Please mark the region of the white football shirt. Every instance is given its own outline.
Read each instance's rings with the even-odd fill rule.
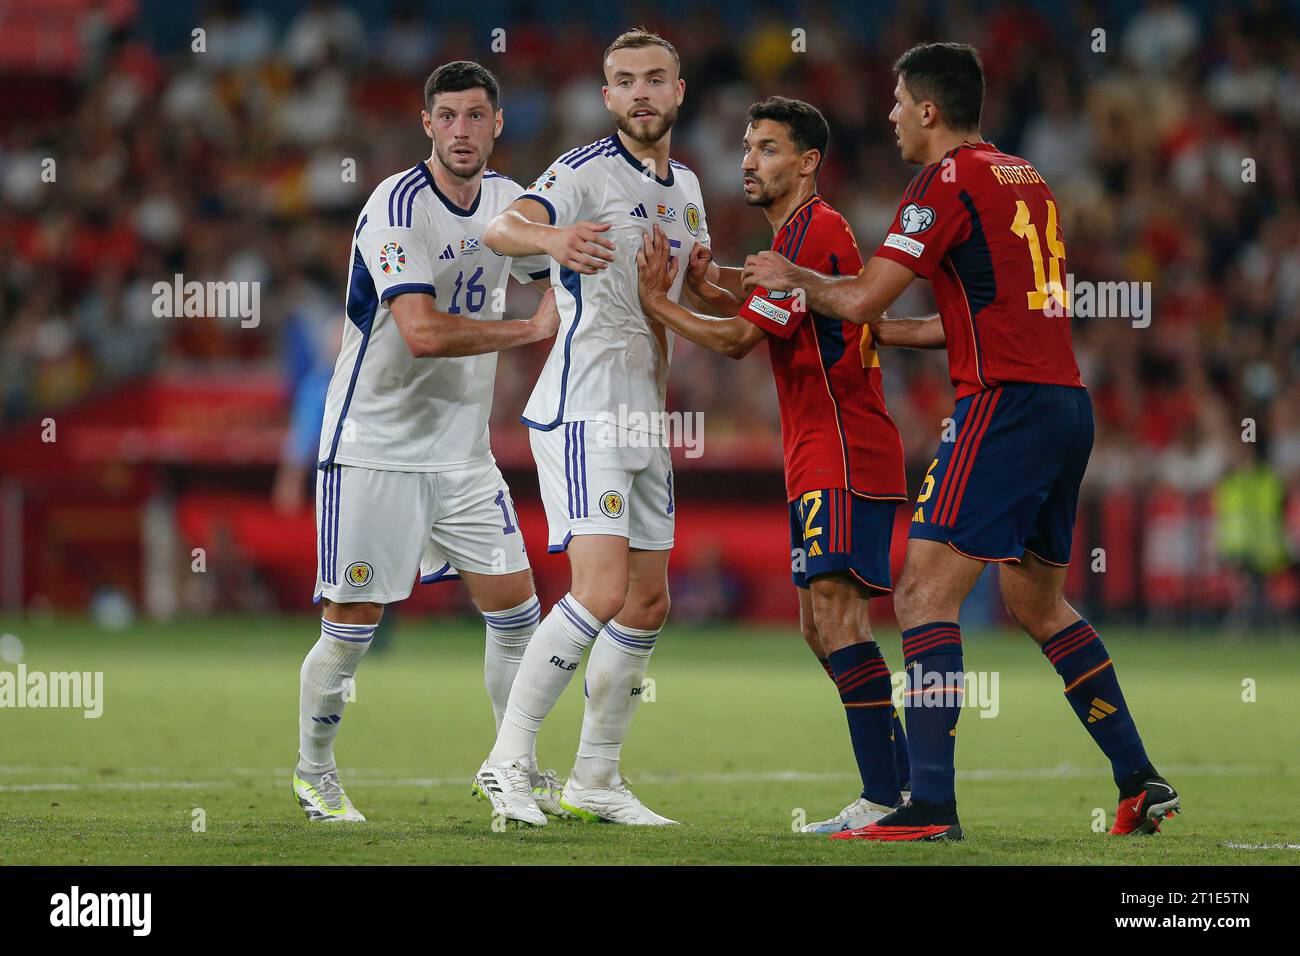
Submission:
[[[388,301],[405,292],[434,294],[439,310],[487,321],[501,319],[508,273],[520,281],[546,277],[551,261],[545,256],[514,260],[495,254],[481,239],[490,220],[521,195],[522,188],[512,180],[487,169],[478,196],[468,209],[459,208],[439,190],[425,161],[416,166],[383,181],[372,194],[357,220],[347,292],[345,328],[342,346],[329,387],[319,449],[319,468],[338,463],[384,470],[433,472],[469,466],[491,458],[488,427],[497,361],[496,352],[464,357],[414,358],[392,316]]]
[[[552,224],[564,226],[583,219],[612,225],[604,235],[616,244],[615,261],[594,275],[582,275],[550,262],[561,324],[550,354],[521,418],[526,426],[549,431],[563,422],[602,420],[659,436],[674,334],[658,325],[654,332],[638,301],[636,251],[657,222],[673,244],[673,255],[685,258],[695,241],[710,244],[698,178],[685,166],[672,160],[664,177],[653,176],[624,146],[616,134],[562,155],[523,195],[546,206]],[[668,294],[674,302],[680,297],[686,269],[681,268]]]

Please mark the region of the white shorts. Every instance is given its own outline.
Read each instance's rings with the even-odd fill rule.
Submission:
[[[674,544],[675,508],[670,449],[643,433],[626,431],[604,422],[566,422],[549,431],[530,429],[530,442],[538,472],[541,495],[548,520],[549,533],[548,550],[553,553],[565,550],[573,535],[608,534],[627,538],[630,547],[645,550],[670,550]]]
[[[318,573],[315,595],[340,603],[359,602],[392,603],[410,596],[417,573],[423,583],[459,578],[458,571],[497,575],[528,569],[529,564],[516,512],[507,487],[493,460],[459,470],[443,472],[398,472],[335,464],[319,472],[317,485]]]

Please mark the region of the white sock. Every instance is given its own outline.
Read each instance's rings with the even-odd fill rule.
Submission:
[[[487,626],[484,671],[485,683],[492,706],[496,729],[498,733],[514,680],[528,643],[541,618],[540,604],[535,595],[516,607],[504,610],[482,613]]]
[[[319,774],[334,767],[333,743],[338,731],[347,696],[359,662],[370,646],[378,625],[360,625],[342,624],[321,620],[321,638],[306,655],[300,674],[300,745],[299,768],[310,773]]]
[[[573,773],[584,786],[607,787],[616,786],[620,780],[619,765],[621,747],[641,698],[643,680],[659,629],[643,630],[623,626],[612,620],[605,626],[595,643],[589,658],[586,674],[587,697],[579,747]]]
[[[594,640],[603,624],[577,602],[571,594],[566,594],[540,624],[527,646],[512,689],[496,742],[488,759],[489,763],[500,766],[517,760],[527,764],[535,752],[535,741],[542,722],[571,680],[586,649]]]

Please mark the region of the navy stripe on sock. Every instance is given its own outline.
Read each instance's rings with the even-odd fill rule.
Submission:
[[[931,622],[902,632],[902,646],[905,663],[909,664],[915,660],[939,654],[961,653],[962,645],[959,625],[954,622]]]
[[[1066,628],[1049,638],[1041,648],[1043,653],[1053,665],[1065,683],[1067,695],[1080,680],[1097,672],[1110,664],[1110,658],[1098,634],[1084,619]]]

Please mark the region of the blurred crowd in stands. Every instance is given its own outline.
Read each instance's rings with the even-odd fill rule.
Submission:
[[[310,396],[328,376],[337,350],[351,231],[359,208],[377,181],[429,155],[419,117],[423,77],[445,59],[478,58],[501,79],[505,128],[490,166],[527,185],[559,154],[611,131],[599,92],[601,51],[620,27],[642,22],[677,43],[688,88],[672,150],[701,176],[716,256],[731,265],[771,243],[767,222],[741,201],[739,144],[749,103],[774,92],[807,99],[825,111],[833,130],[820,192],[851,221],[866,255],[879,243],[912,171],[900,160],[890,124],[894,58],[917,41],[950,38],[976,44],[988,74],[983,136],[1036,164],[1060,201],[1069,268],[1077,280],[1149,282],[1153,304],[1149,327],[1120,316],[1075,321],[1075,346],[1098,412],[1098,442],[1088,479],[1093,489],[1156,486],[1217,495],[1225,556],[1272,570],[1294,560],[1300,520],[1284,521],[1285,504],[1300,494],[1300,310],[1300,20],[1294,3],[1255,0],[1231,4],[1029,2],[872,5],[799,4],[649,5],[612,1],[596,17],[566,16],[567,4],[471,20],[396,4],[379,18],[357,5],[316,1],[284,15],[232,0],[195,7],[203,39],[160,44],[143,31],[150,5],[88,16],[78,27],[82,54],[76,75],[31,85],[22,108],[5,107],[0,145],[0,425],[43,414],[160,367],[182,364],[282,368],[288,397],[308,423],[287,453],[309,462],[315,450]],[[678,342],[669,407],[704,412],[708,437],[749,438],[779,466],[778,417],[769,368],[763,355],[736,363]],[[952,402],[943,354],[883,354],[888,404],[903,431],[914,489]],[[250,330],[231,318],[155,319],[152,286],[180,272],[188,280],[257,280],[263,283],[260,324]],[[538,347],[501,356],[494,427],[513,428],[546,350]],[[928,287],[918,281],[898,311],[922,312],[930,304]],[[513,309],[527,312],[534,292],[512,290]],[[1262,545],[1256,517],[1278,538]]]

